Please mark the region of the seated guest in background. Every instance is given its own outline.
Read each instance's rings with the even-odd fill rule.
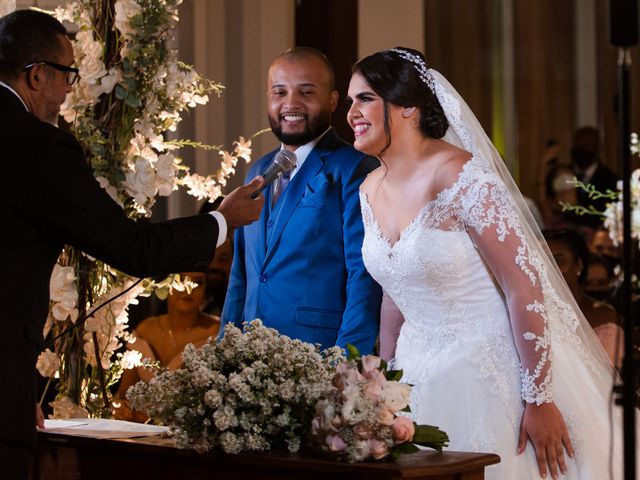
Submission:
[[[562,203],[567,203],[571,205],[577,205],[577,191],[573,182],[576,176],[568,165],[556,165],[547,172],[544,182],[544,202],[543,209],[545,220],[545,226],[549,229],[572,228],[579,224],[576,213],[567,211],[563,211]]]
[[[623,352],[623,332],[619,325],[618,315],[613,307],[607,303],[591,297],[584,289],[590,258],[586,243],[578,232],[571,230],[554,230],[545,232],[545,237],[556,262],[579,306],[588,321],[613,364],[617,367],[621,367]]]
[[[198,347],[203,345],[209,337],[215,337],[218,333],[220,324],[218,318],[203,313],[202,308],[205,302],[206,280],[206,274],[199,272],[186,272],[185,275],[199,285],[190,292],[174,290],[167,297],[168,313],[155,317],[151,317],[141,322],[135,330],[136,341],[127,347],[139,351],[142,355],[143,360],[158,361],[161,366],[170,369],[178,369],[182,363],[182,353],[186,345],[190,343]],[[141,366],[130,370],[126,370],[121,381],[117,396],[124,399],[127,388],[141,380],[148,381],[156,375],[154,369]]]
[[[205,304],[203,308],[203,312],[218,318],[221,316],[228,287],[233,256],[233,242],[231,237],[227,237],[226,241],[216,249],[216,253],[209,265],[206,272],[206,281]]]
[[[552,139],[547,142],[547,148],[542,158],[542,163],[544,167],[540,172],[538,197],[541,205],[545,228],[550,230],[563,229],[577,229],[583,236],[590,238],[592,231],[591,227],[583,226],[576,213],[569,211],[564,211],[562,204],[578,205],[578,193],[574,182],[577,176],[569,164],[560,160],[559,153],[559,146],[556,140]]]
[[[609,258],[601,255],[591,253],[589,260],[588,269],[584,285],[584,290],[593,298],[606,302],[610,302],[614,296],[616,288],[616,277],[614,271],[614,265]]]
[[[621,256],[621,248],[615,245],[612,240],[607,229],[603,227],[599,227],[594,233],[589,243],[589,248],[590,252],[604,257],[614,265],[619,264]]]
[[[203,312],[220,317],[222,313],[230,276],[231,266],[233,258],[233,232],[229,231],[225,242],[217,248],[215,256],[210,263],[206,272],[207,277],[206,286],[206,300],[203,308]],[[200,208],[198,213],[202,214],[216,210],[224,197],[220,196],[211,203],[206,201]]]
[[[578,180],[586,184],[592,185],[600,192],[611,190],[615,191],[619,176],[608,167],[600,161],[600,138],[599,131],[593,127],[586,126],[580,128],[575,132],[571,152],[571,166]],[[589,197],[585,191],[578,189],[578,204],[588,208],[593,205],[598,211],[604,211],[609,200],[603,198],[595,200]],[[580,223],[594,229],[602,225],[602,218],[594,215],[585,215],[576,218]]]

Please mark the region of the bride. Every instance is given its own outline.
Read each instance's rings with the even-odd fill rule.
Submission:
[[[622,478],[621,411],[609,402],[615,372],[567,288],[521,195],[494,148],[465,102],[440,73],[428,68],[420,51],[397,47],[371,55],[355,64],[348,92],[348,120],[355,133],[355,148],[380,159],[382,166],[370,174],[360,188],[365,234],[362,252],[367,269],[385,290],[381,331],[382,354],[391,357],[395,346],[395,367],[404,370],[404,380],[413,385],[411,408],[414,421],[438,425],[448,432],[453,450],[497,452],[502,462],[488,469],[486,478],[512,480],[543,478],[600,479]],[[394,317],[404,322],[395,328]],[[395,307],[402,315],[389,315]]]

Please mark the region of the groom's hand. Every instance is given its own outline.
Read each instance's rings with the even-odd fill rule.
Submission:
[[[249,195],[259,189],[262,185],[264,181],[261,176],[257,176],[249,183],[234,190],[225,197],[218,210],[225,218],[228,228],[233,229],[253,222],[259,219],[264,203],[264,197],[262,194],[253,200]]]

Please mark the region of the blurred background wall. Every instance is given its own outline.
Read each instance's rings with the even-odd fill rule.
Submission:
[[[194,64],[200,73],[227,86],[220,99],[213,98],[207,106],[200,107],[184,119],[178,136],[230,147],[240,134],[246,137],[268,126],[265,109],[266,73],[272,58],[292,45],[309,45],[324,51],[334,65],[340,96],[344,99],[353,63],[369,53],[399,45],[422,49],[432,67],[440,70],[463,95],[500,151],[525,195],[535,198],[547,142],[557,140],[562,158],[568,160],[572,131],[587,124],[600,128],[603,162],[617,170],[616,71],[617,51],[608,45],[607,0],[196,0],[183,0],[176,39],[183,61]],[[640,59],[637,47],[632,50],[632,131],[640,130]],[[195,212],[196,202],[183,193],[158,206],[156,217],[172,217]],[[197,171],[204,174],[218,167],[218,154],[185,150],[182,156]],[[254,141],[254,160],[277,145],[269,132]],[[346,106],[342,101],[333,121],[344,139],[353,139],[345,120]],[[63,2],[51,0],[17,1],[18,7],[52,8]],[[241,184],[247,168],[241,164],[229,187]]]

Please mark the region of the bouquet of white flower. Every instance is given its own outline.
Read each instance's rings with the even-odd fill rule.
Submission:
[[[281,335],[276,330],[264,327],[260,320],[254,320],[245,326],[244,332],[232,325],[226,325],[224,336],[219,343],[211,340],[199,350],[189,344],[183,354],[184,365],[180,370],[162,372],[147,384],[140,382],[129,389],[127,396],[133,408],[144,411],[153,419],[169,426],[178,446],[194,448],[202,453],[218,447],[228,453],[238,453],[244,451],[265,451],[280,447],[295,453],[307,435],[317,400],[328,395],[336,366],[344,357],[340,348],[334,347],[321,352],[317,346]]]
[[[412,420],[405,416],[397,415],[402,411],[409,411],[408,406],[412,385],[398,383],[402,376],[402,371],[387,370],[386,363],[379,358],[371,355],[361,356],[355,347],[349,345],[349,360],[340,363],[332,382],[333,386],[329,395],[317,402],[316,415],[313,420],[311,434],[314,441],[322,450],[339,459],[355,462],[372,459],[379,460],[389,456],[396,458],[402,453],[412,453],[418,451],[417,444],[433,448],[439,451],[446,446],[449,440],[446,433],[433,426],[415,424]]]

